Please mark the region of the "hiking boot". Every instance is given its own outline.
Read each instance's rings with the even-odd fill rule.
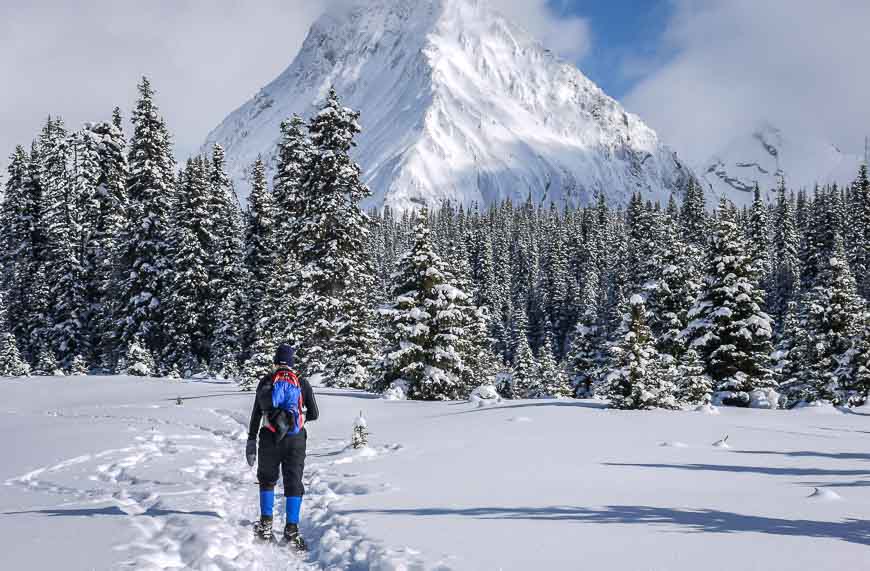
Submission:
[[[273,531],[272,527],[273,523],[273,518],[268,516],[261,516],[260,521],[254,523],[254,532],[256,539],[266,542],[273,541]]]
[[[285,528],[283,535],[286,542],[293,547],[296,551],[301,552],[307,551],[307,546],[304,540],[300,534],[297,525],[288,523]]]

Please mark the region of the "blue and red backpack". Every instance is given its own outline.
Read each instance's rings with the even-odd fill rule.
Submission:
[[[272,403],[274,410],[286,412],[289,422],[288,434],[297,434],[302,430],[304,423],[303,407],[304,407],[302,387],[298,377],[291,369],[280,369],[272,375]]]

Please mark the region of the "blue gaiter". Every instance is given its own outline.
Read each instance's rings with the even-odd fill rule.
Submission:
[[[275,496],[273,489],[268,491],[260,491],[260,512],[262,516],[273,517],[274,501],[274,494]]]
[[[292,524],[297,524],[299,523],[302,500],[302,497],[298,496],[291,496],[286,498],[286,507],[287,523]]]

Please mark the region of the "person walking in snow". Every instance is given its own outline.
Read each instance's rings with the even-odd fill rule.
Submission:
[[[316,420],[319,414],[313,390],[309,382],[302,378],[292,369],[294,362],[294,350],[290,345],[283,344],[278,347],[273,361],[276,368],[260,380],[256,390],[246,449],[246,460],[251,467],[257,462],[257,475],[260,492],[260,520],[253,526],[256,537],[265,541],[271,541],[273,537],[272,531],[275,490],[280,471],[283,479],[286,502],[286,522],[283,538],[297,550],[305,550],[306,546],[298,528],[302,499],[304,494],[303,475],[307,437],[305,423]]]

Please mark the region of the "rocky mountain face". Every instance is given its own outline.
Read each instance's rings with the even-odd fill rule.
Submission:
[[[273,166],[280,122],[294,113],[310,117],[333,84],[347,106],[360,110],[362,131],[355,154],[373,194],[369,206],[389,205],[399,210],[445,200],[486,205],[506,199],[523,200],[530,194],[536,202],[579,205],[588,204],[601,192],[614,204],[625,204],[632,193],[640,191],[646,198],[666,202],[670,194],[681,190],[693,174],[640,118],[627,112],[571,64],[559,58],[514,23],[510,22],[481,0],[367,0],[340,7],[322,16],[312,27],[301,50],[289,67],[252,99],[231,114],[207,137],[206,146],[218,142],[226,149],[228,164],[240,195],[246,196],[249,167],[260,154]]]
[[[808,137],[794,136],[769,123],[763,123],[750,133],[732,141],[697,170],[708,190],[717,197],[724,195],[740,206],[752,203],[755,184],[759,185],[763,195],[769,200],[773,200],[780,176],[784,177],[787,187],[794,190],[802,188],[811,189],[817,184],[823,185],[832,183],[847,184],[855,179],[862,158],[844,153],[834,145]]]

